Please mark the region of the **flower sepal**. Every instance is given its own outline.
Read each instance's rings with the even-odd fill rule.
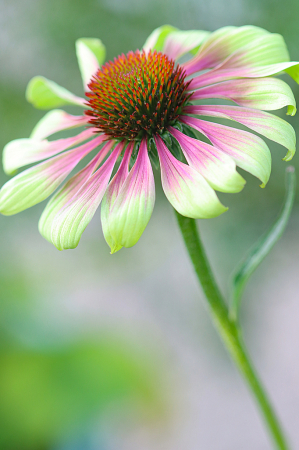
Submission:
[[[153,137],[152,137],[148,139],[148,154],[151,162],[153,166],[156,170],[159,170],[160,168],[160,162],[158,156],[156,145]]]

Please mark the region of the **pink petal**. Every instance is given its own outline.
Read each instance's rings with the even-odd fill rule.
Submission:
[[[147,225],[153,210],[155,199],[155,193],[154,178],[152,169],[148,154],[146,139],[142,139],[136,161],[124,182],[108,214],[108,226],[112,241],[113,246],[108,242],[113,253],[123,247],[131,247],[137,243]],[[105,217],[107,213],[104,212]]]
[[[287,160],[294,155],[296,148],[296,135],[294,129],[289,123],[274,115],[253,109],[233,106],[215,105],[190,105],[185,108],[186,113],[229,119],[240,123],[271,140],[275,141],[284,146],[288,149],[289,153]]]
[[[244,188],[245,181],[236,171],[236,164],[232,158],[218,148],[214,147],[199,140],[190,137],[172,127],[169,127],[169,131],[176,139],[179,143],[181,147],[188,164],[200,173],[209,183],[214,189],[224,192],[238,192]]]
[[[251,27],[240,27],[239,29],[233,30],[235,41],[232,45],[231,37],[224,35],[218,40],[214,41],[212,46],[208,49],[207,43],[203,45],[196,57],[192,60],[185,63],[184,68],[189,76],[198,71],[209,68],[218,67],[224,68],[251,67],[263,66],[271,64],[282,63],[289,61],[289,55],[284,41],[281,35],[269,33],[264,30]],[[238,42],[238,35],[246,28],[248,29],[245,38]],[[209,37],[212,38],[213,34]],[[257,34],[255,30],[258,30]]]
[[[192,95],[192,101],[201,99],[214,98],[225,99],[233,101],[242,106],[266,110],[274,110],[291,105],[294,109],[296,104],[292,91],[286,83],[279,79],[273,78],[262,78],[260,79],[243,79],[226,81],[222,82],[198,89]]]
[[[8,181],[2,188],[0,192],[0,211],[4,214],[8,215],[15,214],[28,208],[46,199],[61,183],[69,174],[79,162],[83,158],[91,151],[98,146],[102,139],[101,136],[81,146],[54,157],[46,161],[32,167],[24,171]]]
[[[63,130],[77,127],[87,125],[89,119],[85,116],[76,116],[69,114],[64,111],[60,110],[52,110],[45,115],[37,124],[33,130],[30,137],[32,139],[37,139],[41,140],[55,133]]]
[[[223,81],[240,78],[257,78],[266,77],[279,74],[281,72],[285,71],[299,84],[299,62],[286,62],[259,66],[258,67],[224,68],[220,66],[214,69],[194,77],[191,82],[188,89],[193,90],[203,86],[211,85],[212,84]]]
[[[71,248],[75,248],[78,244],[82,234],[88,224],[94,215],[103,197],[116,161],[123,148],[124,143],[120,142],[102,166],[91,176],[60,211],[56,216],[52,226],[51,235],[51,239],[54,245],[60,250]]]
[[[271,170],[271,155],[267,146],[263,140],[251,133],[222,125],[181,115],[180,120],[184,123],[194,128],[204,134],[211,142],[214,146],[219,148],[229,155],[234,159],[238,166],[258,177],[265,185],[269,178]]]
[[[92,137],[96,136],[101,139],[97,139],[97,142],[104,140],[104,135],[100,135],[97,133],[95,128],[88,128],[79,134],[73,137],[68,138],[64,138],[52,141],[48,141],[48,148],[44,154],[46,158],[47,157],[59,152],[64,151],[64,150],[80,143]]]
[[[97,136],[94,128],[89,128],[74,137],[56,140],[54,141],[30,139],[19,139],[9,142],[5,147],[3,153],[3,164],[5,172],[9,174],[13,173],[14,171],[23,166],[48,158],[57,154],[92,137]],[[102,136],[101,141],[105,140]]]
[[[110,182],[102,201],[101,212],[101,217],[103,233],[106,241],[112,250],[116,251],[123,247],[121,245],[117,245],[114,239],[112,238],[109,227],[109,217],[114,203],[129,173],[129,164],[132,152],[134,147],[134,143],[129,143],[117,172],[113,178]]]
[[[192,60],[188,61],[183,65],[188,75],[198,71],[217,66],[238,49],[238,48],[243,47],[256,40],[261,36],[267,33],[266,31],[260,28],[251,26],[236,27],[228,26],[219,29],[212,33],[204,43],[197,54]]]
[[[161,170],[162,186],[166,196],[174,208],[181,214],[187,217],[196,218],[208,218],[215,217],[227,210],[219,201],[214,191],[200,173],[191,167],[178,161],[170,152],[160,137],[156,135],[155,140],[160,161]]]
[[[166,37],[162,51],[164,53],[170,58],[175,60],[179,58],[185,54],[189,52],[196,53],[196,49],[202,44],[205,39],[209,36],[209,32],[196,30],[192,31],[184,31],[178,30],[172,32]]]
[[[68,180],[66,184],[51,198],[41,216],[39,223],[39,231],[47,240],[51,242],[52,226],[54,220],[58,212],[67,205],[70,201],[77,193],[87,181],[102,162],[114,144],[114,141],[109,140],[102,148],[94,158],[80,171]]]
[[[110,197],[115,197],[117,196],[125,181],[128,176],[129,172],[129,164],[132,152],[134,147],[134,143],[130,142],[127,147],[126,149],[120,165],[117,172],[109,184],[108,188],[106,192],[106,195]]]

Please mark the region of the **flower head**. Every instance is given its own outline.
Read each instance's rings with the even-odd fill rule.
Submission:
[[[295,99],[289,86],[283,81],[272,76],[285,71],[299,83],[299,62],[290,62],[285,44],[281,36],[253,26],[223,28],[213,33],[201,31],[181,31],[169,26],[157,28],[150,36],[142,49],[121,56],[103,65],[105,54],[103,45],[99,39],[79,39],[76,44],[79,65],[82,76],[86,98],[81,98],[43,77],[32,78],[27,89],[27,99],[39,109],[52,109],[35,127],[30,138],[14,140],[6,145],[3,155],[4,170],[9,174],[26,165],[39,162],[14,177],[3,186],[0,192],[0,211],[5,215],[15,214],[44,200],[60,186],[82,159],[94,152],[83,169],[71,176],[49,201],[38,224],[41,234],[60,250],[77,246],[83,232],[101,203],[101,216],[104,236],[112,252],[135,245],[143,232],[152,214],[155,198],[153,167],[160,166],[163,189],[169,201],[178,212],[190,218],[210,218],[218,216],[227,209],[220,202],[215,191],[238,193],[246,182],[236,170],[236,165],[258,177],[264,187],[267,183],[271,169],[271,155],[266,143],[254,133],[198,118],[198,116],[227,119],[238,122],[256,133],[279,143],[288,149],[285,160],[290,160],[295,153],[295,134],[293,128],[285,121],[267,112],[288,106],[287,114],[294,115],[296,111]],[[85,127],[77,136],[53,140],[46,139],[51,135],[60,131],[79,127]],[[84,109],[83,115],[74,116],[55,108],[72,103]],[[222,104],[207,104],[206,99],[220,99]],[[202,141],[199,132],[210,142]],[[231,103],[223,105],[223,99]]]
[[[91,91],[86,93],[89,100],[87,104],[90,108],[84,113],[92,118],[88,122],[111,138],[140,141],[147,136],[153,136],[167,129],[171,123],[175,123],[191,95],[187,90],[189,83],[184,81],[186,77],[182,68],[164,54],[156,51],[147,53],[143,50],[142,52],[130,52],[126,55],[122,55],[112,62],[105,64],[94,76],[88,86]]]

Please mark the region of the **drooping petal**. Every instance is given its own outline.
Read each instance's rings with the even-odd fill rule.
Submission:
[[[209,36],[210,32],[198,30],[194,30],[186,31],[177,30],[169,33],[165,40],[163,48],[163,53],[172,59],[177,59],[189,52],[195,54],[199,47],[208,36]]]
[[[143,48],[147,53],[150,50],[154,51],[155,50],[166,54],[173,59],[177,59],[184,54],[189,52],[195,54],[197,53],[199,47],[210,34],[210,32],[198,30],[183,31],[168,25],[164,25],[154,30],[148,38]]]
[[[170,152],[158,134],[155,138],[156,144],[160,161],[161,169],[162,186],[166,196],[174,208],[181,214],[187,217],[194,218],[210,218],[218,216],[227,210],[220,202],[215,192],[201,174],[191,167],[178,161]]]
[[[240,48],[228,57],[221,66],[222,69],[233,67],[235,68],[242,67],[255,67],[278,63],[289,62],[290,60],[289,54],[284,40],[282,36],[278,34],[266,33],[253,42],[248,43],[244,48]]]
[[[271,155],[268,147],[264,141],[251,133],[226,126],[186,116],[181,116],[180,119],[183,122],[199,131],[207,137],[215,147],[218,147],[233,158],[238,166],[252,174],[261,180],[264,186],[267,182],[269,178],[271,170]]]
[[[83,126],[88,123],[88,118],[85,116],[75,116],[67,113],[62,110],[55,109],[49,112],[40,120],[34,128],[30,136],[31,139],[41,140],[57,132],[68,129]]]
[[[267,33],[258,39],[237,50],[229,56],[221,63],[209,72],[204,73],[199,75],[193,79],[190,85],[190,89],[212,84],[218,82],[238,78],[253,78],[264,77],[277,74],[283,71],[287,72],[299,84],[299,62],[289,62],[289,55],[284,40],[280,35]]]
[[[236,51],[225,60],[222,64],[218,66],[218,70],[223,71],[232,69],[237,71],[238,69],[246,73],[247,70],[259,71],[262,67],[266,67],[270,65],[283,64],[290,64],[290,60],[288,51],[283,38],[281,35],[267,33],[255,41]]]
[[[185,108],[185,113],[223,118],[233,120],[240,123],[262,135],[282,145],[288,149],[288,153],[283,160],[289,161],[293,157],[296,150],[296,135],[294,129],[289,123],[274,115],[262,111],[258,111],[254,109],[231,106],[219,105],[190,105]]]
[[[76,41],[76,52],[79,66],[83,82],[84,89],[87,90],[91,78],[97,71],[103,63],[105,59],[106,53],[105,47],[100,39],[92,38],[81,38]]]
[[[92,150],[102,142],[101,136],[85,144],[48,160],[24,171],[7,182],[0,191],[0,212],[5,215],[10,215],[15,214],[31,207],[44,200],[55,190],[74,168],[82,158],[88,154]]]
[[[236,165],[233,159],[221,150],[203,142],[185,135],[173,127],[169,127],[169,132],[178,140],[188,164],[200,173],[214,189],[224,192],[234,193],[235,192],[239,192],[244,188],[245,180],[238,173],[236,170]]]
[[[110,182],[103,198],[101,206],[101,219],[103,232],[105,239],[107,243],[110,247],[112,252],[114,253],[119,250],[124,246],[116,243],[112,236],[110,232],[109,219],[111,210],[120,190],[124,183],[129,173],[129,164],[132,152],[134,145],[133,143],[129,143],[117,172],[113,178]]]
[[[279,74],[283,71],[287,73],[299,84],[299,62],[284,62],[265,65],[246,67],[237,67],[225,68],[221,65],[212,70],[199,75],[193,78],[189,86],[190,90],[209,85],[223,81],[236,79],[239,78],[257,78],[266,77]]]
[[[211,98],[228,99],[242,106],[265,110],[276,110],[288,105],[288,110],[289,114],[294,115],[296,112],[296,102],[291,88],[283,81],[279,79],[267,77],[268,78],[254,79],[242,79],[226,81],[222,82],[198,89],[192,94],[192,100]]]
[[[39,230],[42,236],[50,242],[52,242],[51,238],[52,232],[52,225],[55,218],[61,209],[65,207],[86,182],[108,154],[115,142],[110,139],[103,147],[95,157],[91,160],[89,164],[67,181],[65,185],[51,198],[41,216],[39,223]]]
[[[124,182],[113,204],[108,217],[110,234],[116,245],[111,250],[111,254],[118,250],[120,246],[127,247],[131,247],[137,243],[148,223],[153,210],[155,199],[155,190],[153,173],[148,153],[146,139],[142,139],[136,161]]]
[[[3,154],[3,163],[4,171],[8,174],[12,174],[20,167],[48,158],[57,154],[94,136],[95,130],[96,129],[90,128],[75,136],[70,138],[65,138],[53,141],[43,140],[42,141],[34,139],[19,139],[11,141],[4,147]]]
[[[155,50],[159,52],[159,51],[163,51],[164,43],[166,38],[171,32],[176,31],[178,29],[170,25],[163,25],[163,26],[156,28],[150,35],[143,46],[143,50],[145,50],[145,52],[149,52],[150,50],[154,51]]]
[[[117,159],[123,148],[123,143],[119,143],[115,148],[102,166],[88,179],[59,212],[56,216],[53,222],[51,232],[51,242],[60,250],[74,248],[78,245],[82,234],[92,218],[102,199],[106,189],[114,166]]]
[[[83,107],[85,106],[85,99],[76,96],[66,89],[60,86],[56,83],[47,79],[46,77],[37,76],[32,78],[27,86],[26,95],[28,102],[32,103],[35,108],[42,109],[50,109],[59,107],[64,105],[71,104],[77,105]]]
[[[223,72],[227,76],[231,77],[231,73],[234,78],[241,77],[249,77],[253,78],[270,76],[279,74],[283,71],[287,73],[299,84],[299,61],[294,61],[292,62],[287,62],[275,63],[261,66],[257,67],[253,67],[243,68],[244,67],[229,69],[225,68],[218,72]]]
[[[196,56],[191,60],[185,63],[183,66],[188,75],[207,68],[212,68],[223,62],[228,57],[237,50],[251,43],[253,43],[262,36],[270,34],[264,29],[252,26],[234,27],[229,26],[221,28],[211,34],[205,42],[201,46]]]

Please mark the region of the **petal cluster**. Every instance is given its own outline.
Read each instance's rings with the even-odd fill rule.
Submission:
[[[285,72],[299,83],[299,63],[290,61],[286,46],[281,36],[253,26],[225,27],[211,33],[204,31],[182,31],[170,26],[163,26],[153,31],[140,51],[130,52],[104,65],[105,48],[99,39],[82,38],[76,42],[76,50],[86,98],[79,97],[44,77],[35,77],[29,83],[26,94],[28,100],[37,108],[50,110],[35,127],[30,138],[11,141],[4,147],[3,164],[5,172],[10,175],[25,166],[30,166],[7,182],[0,191],[0,213],[7,215],[15,214],[44,200],[54,192],[39,221],[39,232],[60,250],[76,247],[86,227],[101,203],[101,219],[104,236],[113,253],[124,247],[131,247],[139,240],[150,219],[154,207],[155,193],[153,167],[160,167],[162,186],[168,200],[180,214],[193,218],[213,218],[227,210],[218,199],[216,192],[236,193],[242,190],[246,180],[236,171],[239,167],[257,177],[263,187],[267,183],[271,170],[271,155],[263,136],[287,148],[285,160],[289,161],[295,153],[296,143],[295,132],[289,123],[269,112],[287,106],[287,114],[293,116],[296,112],[296,103],[291,89],[284,81],[272,76]],[[83,114],[75,116],[57,108],[65,105],[76,105],[82,109]],[[80,128],[79,133],[68,138],[48,139],[56,133]],[[79,172],[72,172],[83,159],[85,163]],[[229,125],[215,122],[215,118],[228,120]]]

